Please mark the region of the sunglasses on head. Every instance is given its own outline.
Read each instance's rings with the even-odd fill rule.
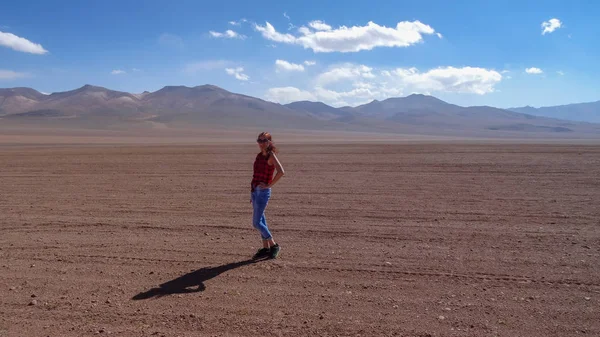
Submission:
[[[262,138],[258,138],[257,141],[259,143],[264,143],[268,142],[268,139]]]

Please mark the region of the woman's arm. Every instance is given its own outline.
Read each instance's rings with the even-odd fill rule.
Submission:
[[[271,155],[269,159],[268,158],[269,164],[273,165],[273,163],[276,167],[277,172],[271,183],[268,187],[269,188],[273,186],[280,178],[284,176],[285,173],[283,167],[274,153],[271,153]]]

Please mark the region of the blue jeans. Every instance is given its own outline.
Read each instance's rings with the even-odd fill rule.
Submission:
[[[271,188],[264,189],[257,186],[251,194],[251,198],[253,206],[253,226],[260,231],[261,236],[263,240],[267,240],[273,238],[267,226],[266,218],[264,212],[265,210],[271,195]]]

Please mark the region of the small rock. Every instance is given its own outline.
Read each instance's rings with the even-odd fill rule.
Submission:
[[[441,320],[445,320],[445,317],[441,315],[437,317],[439,318],[437,319]]]
[[[585,297],[583,298],[587,301],[591,300],[591,297]]]
[[[32,294],[31,297],[33,298],[38,297],[34,294]]]
[[[16,289],[16,287],[13,286],[8,289],[11,291],[17,290]]]
[[[449,311],[453,310],[452,309],[448,307],[447,307],[445,308],[444,309],[444,310]]]
[[[38,304],[37,300],[33,299],[35,300],[32,300],[29,304],[29,306],[34,306]]]
[[[398,309],[400,307],[397,305],[393,305],[394,310],[395,309]]]
[[[111,303],[110,299],[107,299],[105,303],[107,304],[111,304]]]
[[[206,232],[203,234],[206,236],[210,235]]]
[[[392,263],[388,261],[389,262],[385,262],[386,265],[391,266],[392,264]]]
[[[154,273],[154,271],[152,271],[148,274],[153,275]]]

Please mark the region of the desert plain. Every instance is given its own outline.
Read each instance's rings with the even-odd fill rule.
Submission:
[[[312,135],[284,138],[278,143],[285,176],[274,186],[266,213],[268,224],[282,249],[278,260],[248,261],[260,244],[258,232],[252,227],[249,185],[256,148],[253,134],[223,143],[218,132],[207,138],[162,143],[121,141],[110,142],[103,138],[22,138],[5,133],[0,143],[0,337],[11,336],[561,336],[600,336],[600,145],[536,141],[512,142],[405,139],[390,141],[359,138],[349,141]]]

